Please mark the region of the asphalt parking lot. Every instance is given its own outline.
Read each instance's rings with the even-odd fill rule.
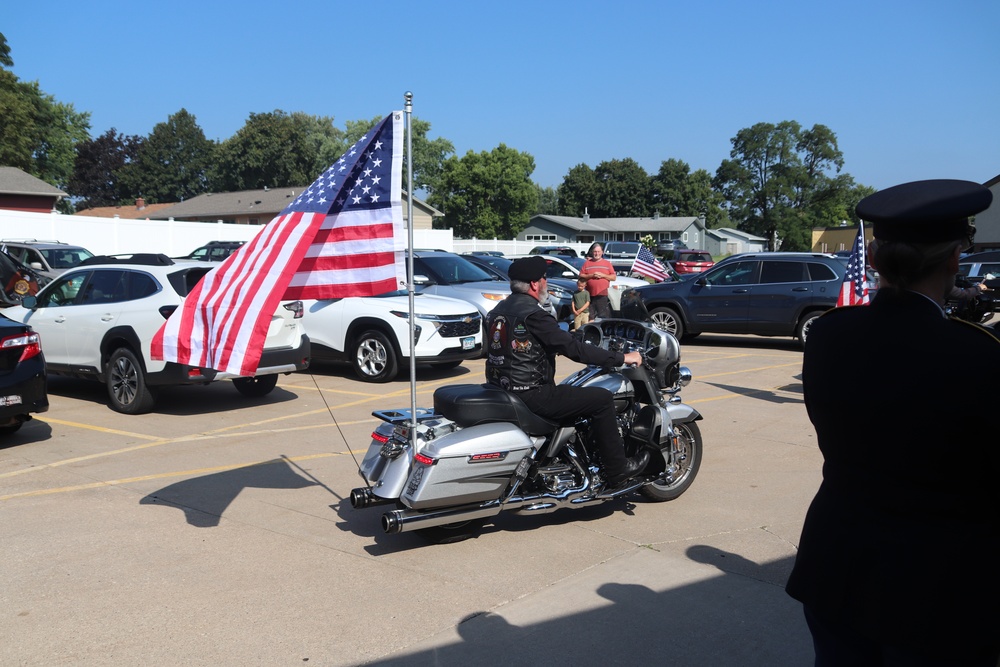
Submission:
[[[229,383],[165,390],[153,414],[129,417],[107,409],[102,385],[51,377],[50,409],[0,444],[0,603],[0,665],[571,665],[626,664],[771,666],[812,664],[811,641],[798,605],[784,593],[804,514],[820,480],[821,458],[802,403],[799,346],[789,339],[705,335],[681,347],[695,380],[681,395],[703,414],[704,460],[691,490],[673,502],[658,504],[641,499],[539,516],[500,516],[476,538],[452,545],[429,545],[412,533],[384,536],[378,523],[383,508],[351,509],[349,491],[361,484],[356,470],[375,422],[372,409],[410,406],[409,378],[379,386],[358,382],[348,368],[324,365],[283,378],[265,399],[246,400]],[[475,360],[449,372],[418,370],[416,403],[428,406],[433,389],[443,384],[481,381],[484,362]],[[563,359],[557,376],[566,376],[577,366]]]

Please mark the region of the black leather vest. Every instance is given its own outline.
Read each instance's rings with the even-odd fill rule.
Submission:
[[[524,294],[512,294],[494,308],[488,315],[487,339],[484,343],[487,351],[486,378],[489,383],[510,391],[521,391],[551,383],[552,373],[550,359],[540,341],[534,337],[528,328],[526,320],[530,314],[539,312],[540,304],[534,297]]]

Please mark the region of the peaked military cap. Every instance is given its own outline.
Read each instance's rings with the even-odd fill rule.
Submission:
[[[540,280],[547,273],[547,262],[542,256],[538,255],[532,255],[534,256],[517,259],[510,266],[508,270],[508,276],[511,280],[515,280],[523,282],[528,282]]]
[[[972,231],[968,218],[988,208],[992,200],[992,192],[983,185],[969,181],[940,179],[910,182],[894,186],[870,195],[859,202],[856,208],[857,217],[872,224],[874,238],[887,241],[903,241],[917,243],[932,243],[949,241],[968,237]]]

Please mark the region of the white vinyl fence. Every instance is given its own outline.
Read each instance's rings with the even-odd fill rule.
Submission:
[[[171,257],[186,255],[198,247],[212,240],[237,241],[250,241],[263,226],[216,222],[210,223],[167,220],[141,220],[65,215],[57,213],[34,213],[0,209],[0,239],[15,240],[31,239],[62,242],[86,248],[95,254],[161,253]],[[500,251],[509,256],[527,254],[536,245],[566,245],[575,249],[582,256],[591,244],[565,243],[546,244],[534,241],[491,239],[453,239],[452,230],[432,230],[418,229],[414,231],[413,247],[419,249],[436,249],[464,253],[480,250]]]
[[[34,213],[0,209],[0,240],[18,240],[31,239],[63,242],[84,247],[95,254],[160,253],[173,257],[185,255],[207,242],[215,240],[250,241],[260,230],[263,225],[246,225],[217,222],[213,223],[187,222],[168,220],[139,220],[66,215],[55,213]],[[414,248],[439,248],[452,251],[452,230],[413,230]]]

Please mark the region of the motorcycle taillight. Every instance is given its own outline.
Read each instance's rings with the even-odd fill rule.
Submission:
[[[436,460],[419,453],[414,456],[415,463],[420,463],[424,465],[431,466],[435,464]]]

